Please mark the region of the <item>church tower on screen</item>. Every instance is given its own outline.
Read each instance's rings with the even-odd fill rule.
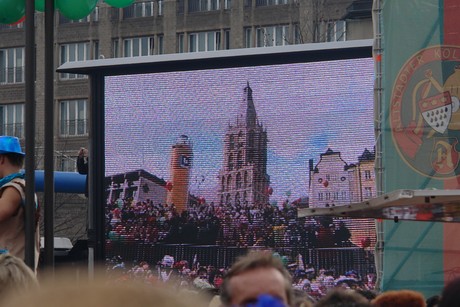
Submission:
[[[270,180],[267,171],[267,133],[263,126],[258,120],[256,111],[253,100],[252,90],[248,83],[243,92],[243,96],[239,104],[239,108],[237,116],[232,124],[229,124],[224,140],[224,157],[223,166],[219,173],[219,195],[220,203],[228,205],[233,204],[242,204],[246,203],[251,204],[266,203],[269,199],[269,184]]]

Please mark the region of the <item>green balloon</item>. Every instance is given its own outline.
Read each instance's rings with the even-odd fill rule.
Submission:
[[[93,11],[97,4],[98,0],[56,0],[56,6],[59,10],[62,15],[69,19],[74,20],[78,20],[83,18],[89,15]]]
[[[16,22],[20,20],[25,14],[25,0],[0,0],[0,23],[5,24],[11,24]]]
[[[105,0],[105,2],[111,6],[118,8],[123,8],[128,6],[132,4],[135,0]]]
[[[37,11],[44,12],[45,10],[45,4],[46,0],[35,0],[35,8]],[[56,6],[56,0],[54,1],[54,5]]]
[[[45,8],[45,0],[35,0],[35,8],[37,11],[44,12]]]

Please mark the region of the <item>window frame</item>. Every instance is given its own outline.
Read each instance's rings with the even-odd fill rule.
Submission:
[[[24,103],[17,103],[13,104],[0,104],[0,134],[5,135],[14,136],[20,138],[24,138],[25,118],[25,107]],[[19,118],[18,117],[18,110],[20,111]]]
[[[59,101],[59,137],[79,137],[88,136],[88,99],[70,99],[68,100],[63,100]],[[83,106],[83,110],[80,110],[80,106]],[[84,132],[79,133],[82,128]],[[71,133],[73,128],[74,133]]]
[[[24,77],[25,69],[25,58],[25,47],[12,47],[8,48],[0,48],[0,84],[21,84],[25,82],[25,75]]]
[[[67,62],[72,62],[85,61],[90,59],[91,48],[90,47],[90,42],[86,41],[86,42],[65,43],[59,45],[59,61],[60,65],[61,65]],[[79,74],[67,73],[60,73],[59,78],[61,80],[86,79],[88,78],[88,76]],[[80,55],[81,47],[83,48],[83,55]],[[62,58],[65,54],[65,59]],[[69,59],[71,57],[74,59]]]

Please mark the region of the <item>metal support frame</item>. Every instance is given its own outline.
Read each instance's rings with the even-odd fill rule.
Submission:
[[[44,157],[44,238],[45,245],[44,264],[48,271],[54,272],[54,182],[54,94],[54,10],[54,0],[46,0],[45,5],[45,91],[45,116]]]
[[[375,152],[376,153],[375,166],[376,182],[377,196],[384,194],[384,169],[382,157],[383,150],[382,129],[383,114],[382,101],[383,96],[382,79],[382,60],[383,50],[382,46],[381,19],[381,0],[373,0],[372,16],[374,32],[373,54],[375,59],[374,64],[375,77],[374,92],[374,114],[376,147]],[[377,276],[376,285],[377,289],[380,289],[383,273],[384,234],[383,227],[383,223],[376,220],[375,224],[377,239],[376,237],[375,253],[375,257],[374,255]]]
[[[25,34],[25,154],[26,152],[25,164],[26,195],[25,206],[25,263],[34,270],[35,267],[35,176],[35,135],[36,113],[35,90],[35,63],[36,59],[35,46],[35,4],[34,0],[26,0],[26,7]]]

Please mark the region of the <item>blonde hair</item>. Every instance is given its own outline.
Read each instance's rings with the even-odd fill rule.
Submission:
[[[178,292],[173,292],[170,288],[156,284],[147,285],[139,282],[131,281],[113,282],[106,279],[97,278],[93,280],[78,281],[60,278],[56,277],[55,280],[42,282],[39,290],[31,291],[20,296],[11,297],[5,306],[12,307],[34,306],[35,307],[104,307],[145,307],[150,306],[167,307],[208,306],[200,298],[198,294],[194,295],[186,294]]]
[[[17,257],[10,254],[0,254],[0,298],[3,299],[9,294],[11,295],[21,293],[21,294],[38,287],[38,282],[36,277],[33,271],[25,264],[23,260]]]

